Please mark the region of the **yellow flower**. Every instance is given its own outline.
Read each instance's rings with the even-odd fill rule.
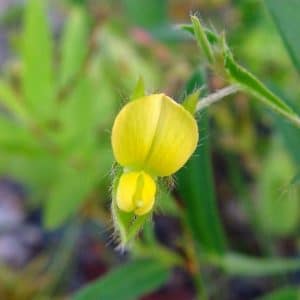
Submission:
[[[130,102],[120,111],[115,120],[112,131],[112,146],[115,158],[120,165],[124,167],[124,172],[119,181],[117,192],[117,204],[120,209],[127,212],[133,212],[138,215],[142,215],[148,213],[152,208],[154,203],[156,188],[155,180],[157,176],[168,176],[174,173],[182,167],[193,153],[197,145],[198,139],[198,131],[197,124],[193,116],[180,105],[169,97],[163,94],[155,94],[143,97]]]

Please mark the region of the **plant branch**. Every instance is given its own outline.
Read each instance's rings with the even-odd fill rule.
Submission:
[[[232,85],[221,89],[216,92],[211,94],[206,97],[202,98],[198,103],[196,107],[196,111],[201,111],[212,104],[213,104],[221,100],[225,97],[235,93],[241,89],[236,85]]]

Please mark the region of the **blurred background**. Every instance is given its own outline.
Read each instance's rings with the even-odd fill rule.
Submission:
[[[204,85],[212,92],[227,85],[226,79],[206,70],[205,58],[190,34],[176,28],[175,24],[190,23],[190,13],[198,15],[205,24],[217,32],[225,32],[230,46],[239,62],[253,72],[276,93],[299,111],[300,88],[298,71],[300,66],[299,21],[295,25],[293,17],[300,5],[297,0],[282,5],[281,1],[243,0],[68,0],[39,1],[35,0],[0,0],[0,300],[93,299],[117,300],[204,299],[244,300],[251,299],[298,299],[300,278],[299,245],[300,179],[300,131],[281,119],[245,93],[238,93],[217,104],[199,116],[200,144],[194,156],[175,178],[175,186],[170,193],[165,188],[158,197],[156,213],[129,251],[120,251],[110,211],[113,158],[110,143],[111,126],[115,115],[130,96],[139,77],[143,77],[148,93],[164,92],[180,102],[188,93]]]

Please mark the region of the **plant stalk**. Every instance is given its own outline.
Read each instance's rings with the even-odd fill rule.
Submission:
[[[213,104],[220,101],[221,100],[225,97],[233,94],[239,91],[241,89],[236,85],[230,85],[215,92],[203,98],[201,98],[196,107],[196,111],[201,111],[206,108],[212,104]]]

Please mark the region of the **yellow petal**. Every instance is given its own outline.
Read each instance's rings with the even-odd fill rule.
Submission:
[[[158,176],[168,176],[174,173],[184,165],[196,148],[198,141],[198,129],[196,121],[192,115],[180,105],[167,96],[164,96],[161,101],[161,105],[160,116],[155,136],[145,164],[145,168],[150,170],[154,174]]]
[[[133,212],[137,215],[142,215],[148,213],[152,208],[154,204],[155,198],[156,189],[156,185],[154,181],[151,176],[144,172],[126,172],[128,173],[123,173],[119,181],[116,197],[117,204],[120,209],[127,212]]]
[[[114,123],[112,131],[112,145],[115,157],[119,164],[125,167],[129,167],[135,169],[142,169],[152,144],[153,139],[155,134],[160,112],[160,100],[163,95],[157,95],[147,96],[133,101],[124,106],[117,116]]]
[[[115,157],[118,162],[123,166],[137,170],[145,170],[156,176],[168,176],[180,169],[195,150],[198,140],[198,130],[196,121],[191,114],[173,100],[163,94],[155,94],[138,99],[127,104],[119,113],[115,121],[112,132],[112,144]]]

